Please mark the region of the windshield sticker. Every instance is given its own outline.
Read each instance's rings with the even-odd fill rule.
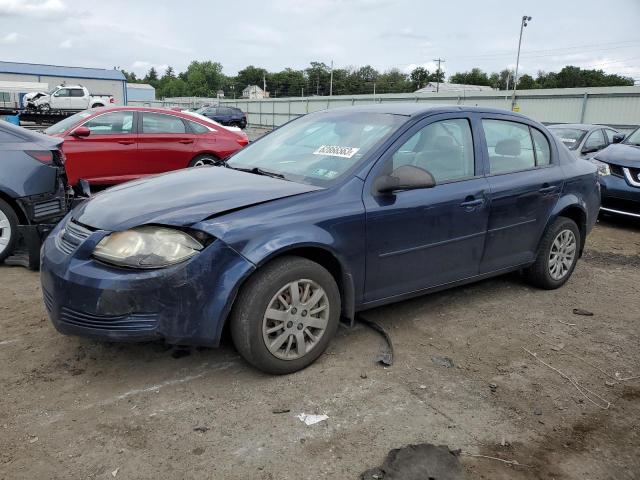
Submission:
[[[565,143],[575,143],[576,141],[575,139],[567,138],[561,138],[561,141]]]
[[[346,158],[352,158],[359,150],[359,148],[351,147],[347,147],[327,145],[322,145],[312,154],[316,155],[331,156]]]
[[[336,171],[319,168],[313,171],[313,176],[323,177],[328,179],[332,179],[336,177],[339,173]]]

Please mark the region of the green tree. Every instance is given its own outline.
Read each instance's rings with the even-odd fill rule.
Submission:
[[[429,82],[431,75],[428,70],[422,67],[415,67],[410,74],[410,79],[412,83],[412,89],[417,90],[423,87]]]
[[[536,81],[535,80],[532,76],[527,74],[524,74],[518,78],[518,81],[517,88],[522,90],[533,89],[537,87]]]
[[[449,80],[452,83],[459,84],[476,85],[491,86],[491,82],[488,76],[485,72],[478,68],[473,68],[470,72],[465,72],[457,73],[451,76]]]
[[[156,69],[152,66],[146,75],[143,80],[144,83],[147,83],[151,85],[155,88],[158,86],[158,77]]]

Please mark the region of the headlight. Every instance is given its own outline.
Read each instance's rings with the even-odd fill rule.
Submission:
[[[145,226],[121,232],[115,232],[103,238],[95,248],[93,254],[95,258],[114,265],[126,267],[146,269],[159,268],[177,264],[190,258],[204,248],[202,244],[189,235],[181,231],[159,226]]]
[[[594,158],[593,158],[589,160],[592,163],[597,167],[598,174],[602,176],[607,176],[611,174],[610,168],[608,164],[598,160]]]

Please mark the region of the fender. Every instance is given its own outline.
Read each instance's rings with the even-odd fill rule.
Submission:
[[[586,240],[586,236],[589,229],[588,225],[589,219],[587,204],[582,198],[572,193],[566,193],[557,202],[547,220],[546,226],[541,236],[538,240],[538,245],[536,252],[539,250],[539,244],[548,228],[561,214],[569,209],[578,209],[584,217],[584,223],[582,226],[579,221],[576,221],[581,234],[580,256],[581,256]],[[571,217],[573,220],[578,220],[572,217]]]

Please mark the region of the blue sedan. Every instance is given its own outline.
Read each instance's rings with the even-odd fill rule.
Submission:
[[[45,305],[56,328],[62,333],[115,341],[163,339],[170,343],[217,346],[224,326],[229,325],[235,346],[247,361],[266,372],[281,374],[303,369],[321,355],[335,333],[341,318],[352,321],[359,311],[520,269],[531,283],[547,290],[559,287],[569,279],[597,216],[601,197],[595,165],[576,159],[544,126],[521,115],[501,110],[457,106],[432,108],[414,104],[339,108],[298,118],[252,144],[219,165],[184,170],[122,185],[100,193],[71,212],[54,230],[43,246],[41,281]]]

